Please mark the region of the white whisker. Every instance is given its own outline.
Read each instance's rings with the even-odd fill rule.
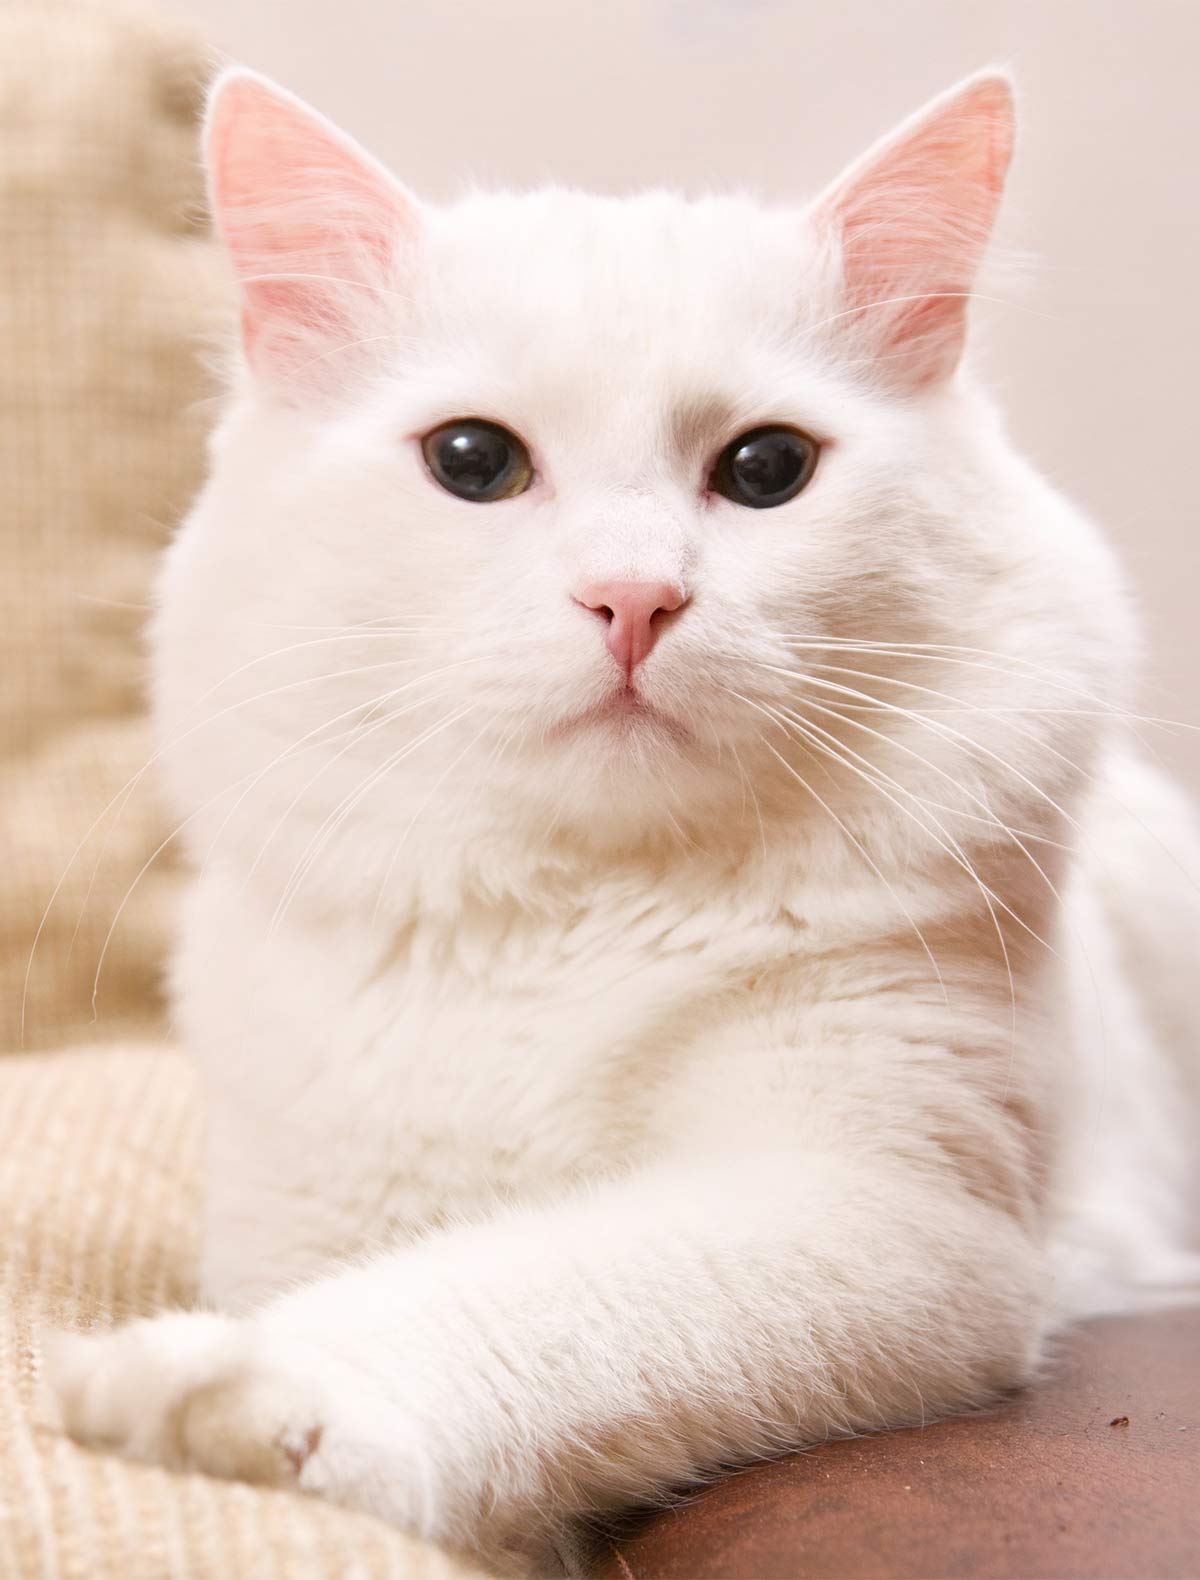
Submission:
[[[412,830],[442,785],[450,775],[478,744],[491,726],[490,718],[450,762],[438,777],[423,800],[414,812],[393,851],[379,887],[371,920],[372,928],[376,922],[396,864]],[[475,777],[476,793],[485,775],[481,773]]]
[[[269,935],[273,933],[295,894],[341,825],[367,793],[412,752],[476,710],[479,704],[472,702],[454,712],[435,726],[431,726],[388,758],[368,775],[365,780],[328,815],[299,858],[277,905],[268,930]]]
[[[763,736],[762,743],[787,771],[824,810],[887,889],[916,936],[934,972],[945,1002],[949,1005],[949,997],[941,971],[929,945],[907,906],[867,850],[843,821],[813,788]],[[767,709],[729,687],[723,688],[740,701],[771,718]],[[773,720],[779,727],[784,728],[777,719]]]
[[[911,810],[899,803],[877,780],[882,779],[908,798],[922,805],[921,799],[877,765],[867,763],[866,759],[811,720],[802,720],[787,708],[780,711],[804,731],[811,744],[824,750],[844,767],[863,779],[907,817],[925,827]],[[927,829],[936,844],[952,858],[978,885],[996,925],[1007,965],[1007,949],[992,907],[994,902],[1035,940],[1055,956],[1058,952],[1019,916],[996,892],[982,882],[960,845],[939,820],[928,814],[950,843],[946,843]],[[813,740],[807,731],[812,731],[836,745],[822,747],[821,740]],[[869,773],[855,766],[842,753],[852,756],[869,769]]]
[[[952,738],[969,751],[978,752],[1014,777],[1054,810],[1073,830],[1079,831],[1078,822],[1044,790],[1014,765],[1006,761],[988,747],[948,725],[926,719],[923,715],[897,707],[896,713],[910,718],[944,739]],[[814,683],[836,692],[869,699],[868,694],[812,674],[809,678]],[[794,679],[804,678],[793,671],[780,669],[776,666],[764,665],[767,669],[774,668]]]
[[[280,283],[305,281],[341,285],[379,295],[385,295],[411,307],[413,299],[394,289],[372,281],[307,271],[266,271],[240,276],[241,286],[260,283]]]
[[[245,875],[242,887],[250,882],[269,846],[298,804],[324,774],[351,749],[362,741],[410,712],[439,700],[443,692],[430,697],[421,697],[403,707],[390,710],[365,728],[352,728],[345,733],[345,742],[337,752],[323,762],[297,793],[271,829]],[[296,746],[290,747],[261,769],[230,809],[214,837],[205,861],[206,866],[226,826],[244,799],[266,775],[287,756],[335,722],[365,710],[371,711],[414,686],[439,677],[445,670],[438,670],[409,682],[366,703],[359,704],[308,734]]]

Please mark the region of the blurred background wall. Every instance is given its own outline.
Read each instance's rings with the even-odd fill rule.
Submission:
[[[1200,35],[1198,0],[675,0],[174,0],[222,51],[281,79],[364,141],[410,184],[429,197],[450,197],[468,181],[527,185],[551,179],[614,192],[651,184],[751,188],[783,201],[813,192],[879,133],[958,77],[995,60],[1015,70],[1023,101],[1018,154],[1002,236],[1035,256],[1034,269],[1006,304],[977,309],[986,363],[1020,442],[1049,476],[1092,510],[1118,542],[1145,610],[1150,656],[1143,710],[1200,723],[1200,630],[1196,475],[1200,468],[1200,91],[1194,78]],[[1154,745],[1200,788],[1200,734],[1153,732]]]

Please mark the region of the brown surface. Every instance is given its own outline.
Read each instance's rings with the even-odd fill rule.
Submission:
[[[730,1477],[685,1504],[649,1517],[612,1544],[593,1572],[596,1580],[886,1580],[949,1580],[953,1577],[1021,1577],[1025,1580],[1101,1580],[1195,1580],[1200,1574],[1200,1309],[1097,1322],[1063,1340],[1047,1380],[990,1414],[872,1438],[835,1443]]]

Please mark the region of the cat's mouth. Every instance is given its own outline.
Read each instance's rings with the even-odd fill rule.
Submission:
[[[552,733],[561,737],[570,736],[583,729],[599,727],[617,735],[647,731],[656,731],[679,745],[690,739],[689,733],[673,718],[653,705],[631,684],[616,689],[602,701],[563,721]]]

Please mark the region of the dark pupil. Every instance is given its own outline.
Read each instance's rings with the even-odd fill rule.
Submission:
[[[792,488],[800,477],[807,463],[807,451],[797,435],[784,431],[775,431],[752,436],[733,453],[730,462],[731,471],[741,491],[750,499],[766,502]]]
[[[443,477],[463,496],[474,496],[486,494],[504,477],[513,461],[512,447],[506,435],[498,429],[466,425],[448,429],[438,443],[437,458]]]

